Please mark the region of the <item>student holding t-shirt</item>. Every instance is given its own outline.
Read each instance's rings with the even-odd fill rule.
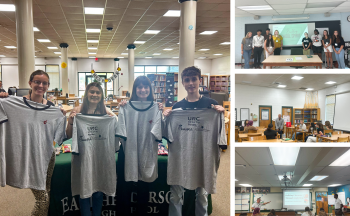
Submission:
[[[345,44],[344,40],[341,35],[340,35],[338,31],[334,31],[333,40],[332,38],[332,43],[335,54],[338,64],[338,68],[341,69],[345,69],[344,51],[344,48]]]
[[[181,108],[184,109],[200,109],[213,107],[216,111],[220,112],[224,112],[225,110],[222,106],[218,105],[217,101],[200,95],[199,92],[199,86],[201,82],[201,70],[193,66],[191,67],[185,68],[181,74],[182,83],[187,92],[187,97],[180,101],[176,103],[173,107],[173,109]],[[170,193],[169,216],[182,216],[182,206],[184,199],[184,187],[177,185],[171,185],[170,188],[171,193]],[[208,194],[206,190],[199,186],[196,190],[196,210],[195,208],[196,215],[207,215],[208,199]],[[172,110],[164,110],[164,116],[168,116],[171,114]],[[169,150],[169,156],[171,153]]]
[[[312,40],[308,37],[308,33],[306,31],[304,34],[305,37],[302,40],[303,51],[303,55],[310,55],[310,49],[312,42]]]

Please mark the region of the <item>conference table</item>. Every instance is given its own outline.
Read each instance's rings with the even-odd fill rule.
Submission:
[[[325,137],[318,135],[318,137],[322,139],[322,142],[337,142],[339,136],[341,138],[350,137],[350,134],[334,134],[330,137]]]
[[[252,136],[256,135],[261,136],[259,135],[263,136],[265,134],[262,132],[258,132],[260,133],[246,133],[238,134],[239,139],[237,140],[240,142],[242,142],[242,140],[246,140],[248,139],[248,135],[252,135]]]
[[[316,66],[316,69],[322,69],[322,60],[316,55],[312,55],[312,58],[307,58],[307,56],[305,55],[270,55],[269,57],[262,62],[264,70],[268,66],[288,66],[297,67],[312,66]]]
[[[55,166],[51,182],[50,202],[49,213],[50,216],[80,216],[79,199],[79,195],[72,197],[71,188],[71,153],[62,153],[56,157]],[[150,197],[153,197],[149,203],[149,207],[150,215],[168,215],[169,197],[170,187],[167,183],[167,166],[168,156],[158,156],[158,178],[149,186],[150,192]],[[183,211],[183,216],[190,216],[195,215],[195,192],[192,190],[186,190],[184,198]],[[117,196],[123,197],[123,195],[116,193],[116,197],[112,197],[104,195],[104,199],[102,211],[102,215],[119,215],[117,211],[117,204],[116,200]],[[136,193],[136,188],[134,184],[130,184],[124,181],[124,179],[119,177],[124,175],[117,172],[117,192],[119,187],[131,187],[134,194]],[[211,194],[208,197],[208,214],[212,214],[212,205]],[[136,209],[136,204],[134,200],[131,204],[132,209]],[[64,142],[64,144],[71,144],[72,140],[71,139]],[[115,153],[116,163],[118,162],[118,153]],[[163,140],[163,145],[167,143]],[[131,214],[136,216],[136,213]]]
[[[305,142],[305,138],[306,134],[310,134],[308,133],[312,134],[307,130],[306,130],[298,129],[300,130],[296,130],[296,132],[302,133],[303,138],[303,142]],[[296,136],[295,139],[297,138]]]

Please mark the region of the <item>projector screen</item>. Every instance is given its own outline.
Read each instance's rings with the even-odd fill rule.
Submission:
[[[306,206],[311,207],[311,202],[310,191],[307,189],[284,189],[283,192],[283,208],[287,208],[289,210],[304,210]]]
[[[310,38],[314,33],[315,27],[315,23],[299,23],[289,24],[285,23],[287,24],[269,24],[270,31],[273,36],[276,29],[277,30],[278,30],[280,35],[283,37],[283,46],[302,46],[302,40],[304,37],[304,32],[308,32]],[[322,34],[321,31],[320,34]]]
[[[350,115],[348,114],[350,105],[350,93],[344,93],[342,94],[337,94],[336,97],[334,118],[333,127],[334,129],[341,130],[350,131],[350,123],[349,125],[350,119]]]

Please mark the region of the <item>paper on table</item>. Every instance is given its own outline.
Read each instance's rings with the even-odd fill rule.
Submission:
[[[289,62],[293,61],[293,58],[287,58],[286,61]]]
[[[295,57],[295,60],[302,60],[302,57]]]

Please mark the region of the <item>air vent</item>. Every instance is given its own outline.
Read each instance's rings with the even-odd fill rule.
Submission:
[[[298,89],[302,90],[306,90],[308,88],[302,87]]]
[[[243,81],[240,83],[245,84],[251,84],[251,81]]]

